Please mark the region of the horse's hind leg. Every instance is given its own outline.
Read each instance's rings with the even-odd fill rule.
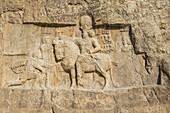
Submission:
[[[104,88],[105,89],[109,89],[113,88],[113,85],[110,74],[109,72],[106,72],[105,76],[106,82]]]
[[[111,75],[107,72],[102,70],[101,72],[101,70],[97,68],[97,71],[103,76],[105,80],[105,84],[103,88],[104,90],[107,89],[111,89],[113,85],[112,84],[110,76]]]
[[[83,72],[84,73],[80,63],[78,61],[76,64],[77,77],[77,85],[79,86],[82,76]]]

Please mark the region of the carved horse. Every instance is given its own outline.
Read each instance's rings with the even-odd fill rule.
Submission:
[[[96,72],[101,75],[105,78],[105,84],[104,89],[112,88],[113,84],[111,77],[111,73],[112,69],[111,60],[108,54],[97,53],[91,56],[91,57],[95,59],[94,62],[93,62],[89,64],[88,62],[81,60],[79,47],[72,41],[68,40],[53,40],[54,51],[57,63],[61,61],[61,65],[65,71],[66,72],[70,73],[71,83],[71,87],[76,87],[76,78],[78,83],[83,73],[85,73]],[[76,76],[76,70],[78,72],[77,79]],[[77,64],[79,65],[79,69],[77,69]],[[97,58],[94,57],[97,56]]]

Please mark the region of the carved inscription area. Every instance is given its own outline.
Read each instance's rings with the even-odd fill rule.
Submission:
[[[102,28],[99,28],[95,29],[95,30],[97,37],[97,38],[100,43],[101,47],[101,52],[105,53],[109,53],[113,52],[114,48],[114,46],[111,35],[110,30]]]

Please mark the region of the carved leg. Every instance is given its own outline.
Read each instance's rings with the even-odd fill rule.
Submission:
[[[71,82],[72,80],[71,88],[76,88],[77,87],[76,82],[76,78],[75,69],[71,69]]]
[[[34,82],[34,87],[36,88],[40,88],[41,80],[41,75],[37,74],[36,78]]]
[[[82,78],[82,71],[81,64],[80,63],[76,63],[76,67],[77,75],[77,84],[79,87],[81,76]]]
[[[49,79],[50,73],[49,72],[47,73],[45,79],[46,77],[45,81],[45,84],[46,88],[52,88],[50,87],[50,83]]]
[[[41,76],[39,76],[39,84],[40,88],[43,88],[44,90],[45,86],[45,78],[46,74],[41,74]]]

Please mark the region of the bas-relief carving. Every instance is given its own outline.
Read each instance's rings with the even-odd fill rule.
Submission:
[[[121,31],[122,41],[122,45],[118,49],[119,33],[120,32],[119,28],[115,30],[111,26],[107,26],[103,25],[94,27],[92,23],[92,18],[89,16],[81,16],[79,20],[79,24],[74,28],[65,28],[61,26],[60,28],[50,27],[42,27],[41,30],[37,30],[36,32],[41,31],[39,36],[39,40],[35,43],[35,48],[33,52],[32,49],[29,55],[29,58],[23,61],[24,65],[17,65],[18,59],[11,68],[14,74],[19,74],[25,72],[27,76],[13,82],[7,82],[7,86],[19,86],[41,88],[74,88],[107,89],[111,89],[117,87],[121,87],[116,79],[118,78],[117,72],[116,70],[119,65],[117,58],[119,54],[117,54],[123,47],[127,47],[131,48],[130,39],[127,35],[128,35],[128,29],[123,29],[126,31]],[[38,38],[35,32],[31,35],[35,35],[34,38]],[[129,49],[121,52],[127,52],[131,50]]]
[[[50,39],[48,36],[46,36],[41,39],[41,43],[40,46],[39,51],[38,51],[34,53],[33,54],[31,59],[30,60],[31,63],[30,64],[32,68],[31,67],[30,71],[36,70],[41,74],[35,74],[38,75],[37,77],[36,75],[36,79],[38,83],[38,86],[43,87],[41,88],[49,87],[49,78],[51,70],[49,69],[51,69],[53,65],[52,64],[52,60],[51,62],[52,58],[53,48],[51,44]],[[30,74],[32,74],[31,72]]]
[[[11,68],[12,71],[17,74],[24,73],[24,71],[27,69],[25,68],[27,64],[27,61],[19,61],[15,63]]]
[[[144,112],[153,113],[158,112],[165,113],[169,111],[169,71],[169,66],[170,62],[168,48],[169,39],[168,26],[168,0],[150,0],[150,2],[142,0],[52,0],[14,0],[7,1],[3,0],[2,8],[0,8],[1,15],[0,19],[2,26],[2,30],[0,27],[0,43],[2,43],[0,47],[0,84],[3,84],[0,89],[0,111],[13,113],[20,112],[39,112],[43,113],[60,112],[94,112],[98,111],[103,112],[123,112],[131,113]],[[79,21],[85,17],[86,27],[81,27],[84,25]],[[88,16],[79,16],[87,13],[91,15],[93,24],[91,26],[91,18]],[[111,66],[105,69],[107,61]],[[99,91],[102,89],[114,89],[107,91]],[[33,89],[31,88],[42,88],[44,89]],[[44,88],[55,88],[53,90]],[[74,90],[69,90],[72,88],[77,88]],[[7,88],[3,85],[11,87]],[[94,90],[86,90],[88,89],[96,89]],[[108,58],[108,61],[104,60]],[[107,76],[104,74],[111,75]]]
[[[106,54],[100,53],[101,49],[101,48],[96,38],[95,37],[95,33],[92,28],[92,25],[86,25],[85,23],[81,22],[80,23],[80,27],[82,31],[82,38],[78,43],[78,45],[80,49],[80,53],[81,53],[76,62],[77,73],[78,83],[80,78],[81,79],[82,74],[86,72],[96,72],[103,76],[105,79],[105,87],[103,88],[109,88],[111,84],[111,79],[110,75],[112,70],[111,67],[111,61],[110,57]],[[90,21],[91,19],[92,18],[88,18],[85,15],[84,17],[86,17],[86,21],[88,20]],[[92,23],[93,22],[86,22],[88,23]],[[83,16],[82,18],[81,16],[81,20],[82,20]]]
[[[105,81],[104,89],[105,88],[109,88],[113,87],[113,84],[111,78],[112,66],[111,61],[112,63],[110,56],[104,53],[101,53],[101,48],[96,37],[94,29],[92,29],[92,21],[90,17],[88,16],[82,16],[80,19],[80,28],[82,35],[82,37],[80,37],[77,39],[75,39],[75,42],[68,41],[65,37],[65,39],[62,38],[61,40],[53,40],[53,42],[55,49],[55,54],[57,61],[61,61],[61,64],[65,71],[70,73],[72,84],[71,82],[71,87],[76,87],[80,85],[82,80],[81,79],[85,72],[86,73],[96,73],[104,77]],[[106,40],[111,42],[108,38],[108,36]]]

